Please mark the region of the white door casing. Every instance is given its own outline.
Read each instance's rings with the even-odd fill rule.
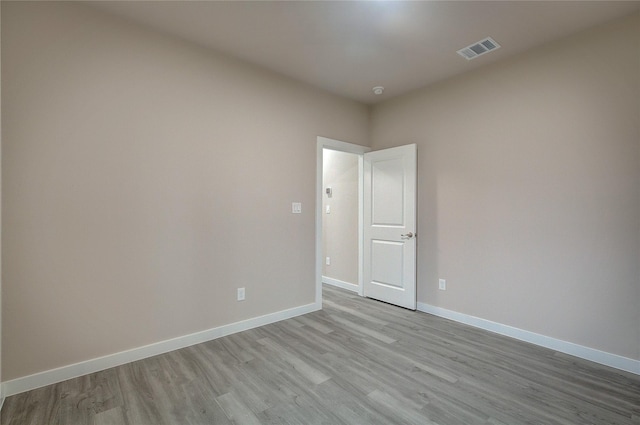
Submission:
[[[416,309],[416,194],[417,148],[415,144],[364,153],[364,280],[364,296],[414,310]]]

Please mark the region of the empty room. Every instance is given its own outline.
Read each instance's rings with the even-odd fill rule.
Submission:
[[[0,424],[131,425],[192,424],[369,424],[490,425],[640,424],[640,1],[1,1],[1,183]]]

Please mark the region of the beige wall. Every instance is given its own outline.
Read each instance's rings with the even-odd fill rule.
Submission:
[[[2,121],[1,112],[2,108],[1,106],[2,92],[0,83],[0,222],[1,224],[2,210]],[[2,339],[1,337],[2,333],[2,262],[0,261],[0,384],[2,381],[2,343],[1,345]],[[1,58],[2,32],[2,15],[1,11],[2,9],[0,6],[0,56]],[[0,409],[2,406],[2,400],[4,396],[2,385],[0,385]],[[2,227],[0,223],[0,259],[2,258],[2,242],[1,244]],[[0,67],[0,82],[2,79],[1,65]]]
[[[325,149],[323,157],[323,177],[324,189],[332,187],[332,196],[328,197],[323,191],[323,258],[330,257],[332,263],[328,266],[323,262],[323,276],[358,286],[358,210],[359,206],[358,191],[358,155],[337,151]],[[326,206],[331,206],[330,214],[326,214]]]
[[[368,108],[128,23],[77,4],[65,3],[2,3],[2,130],[4,154],[2,158],[3,328],[3,381],[257,316],[314,302],[314,224],[316,137],[320,135],[361,144],[368,144]],[[246,287],[246,302],[236,303],[236,287]],[[302,202],[303,214],[290,214],[293,201]]]
[[[636,15],[529,52],[377,106],[373,111],[372,145],[374,149],[416,142],[419,154],[419,220],[418,301],[634,359],[640,359],[640,67],[640,15]],[[438,291],[438,278],[447,278],[447,291]]]

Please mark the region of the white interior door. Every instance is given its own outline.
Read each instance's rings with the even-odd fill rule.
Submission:
[[[364,156],[364,296],[369,297],[414,310],[416,309],[416,184],[417,150],[416,145],[412,144],[363,154]]]

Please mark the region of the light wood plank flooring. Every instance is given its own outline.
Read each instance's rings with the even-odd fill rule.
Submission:
[[[504,425],[533,424],[640,424],[640,377],[426,314],[409,311],[367,299],[330,287],[324,287],[324,310],[46,387],[10,397],[5,402],[0,421],[2,425],[44,424],[149,425],[174,424],[382,424],[459,425],[463,424]]]

